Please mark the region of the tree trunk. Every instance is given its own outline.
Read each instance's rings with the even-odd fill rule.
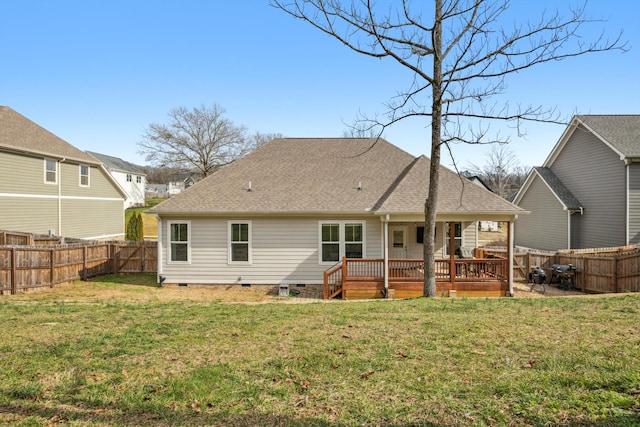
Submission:
[[[425,203],[425,223],[424,254],[425,267],[424,282],[424,295],[430,297],[436,297],[435,250],[435,234],[440,158],[442,114],[442,0],[435,0],[435,16],[433,34],[433,64],[434,68],[432,86],[432,108],[430,173],[428,197]]]

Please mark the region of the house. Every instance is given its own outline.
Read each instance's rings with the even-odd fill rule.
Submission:
[[[349,138],[329,139],[309,138],[305,139],[275,139],[196,184],[191,188],[151,209],[159,218],[159,281],[171,284],[320,286],[326,294],[347,297],[380,296],[379,291],[408,296],[422,293],[424,209],[429,177],[429,160],[423,156],[416,158],[384,140]],[[442,166],[437,216],[436,239],[440,291],[461,295],[475,292],[487,295],[512,294],[510,260],[456,260],[456,248],[477,247],[477,220],[507,221],[509,234],[516,218],[523,210]],[[333,274],[337,265],[344,274],[340,280],[331,283]]]
[[[265,144],[244,157],[220,169],[184,192],[161,203],[150,210],[159,217],[158,270],[159,280],[168,284],[219,284],[289,286],[303,288],[316,285],[326,297],[340,294],[344,298],[373,297],[395,291],[396,296],[422,295],[424,204],[428,190],[429,160],[423,156],[416,158],[386,141],[366,138],[290,138],[279,138]],[[523,210],[442,166],[441,170],[436,233],[437,258],[447,258],[439,261],[438,268],[443,275],[439,290],[443,292],[457,291],[458,295],[474,291],[485,291],[486,295],[505,295],[512,291],[507,259],[493,261],[492,267],[500,264],[501,277],[495,276],[489,287],[487,277],[475,279],[461,278],[454,285],[447,275],[451,271],[459,271],[452,248],[477,246],[477,220],[484,219],[512,222]],[[337,267],[345,274],[332,283],[328,271]],[[391,280],[401,272],[414,276],[401,283]],[[466,266],[475,261],[478,274],[483,260],[467,260]],[[348,285],[347,275],[357,278]],[[351,285],[351,294],[345,291]]]
[[[132,207],[140,207],[145,205],[146,175],[140,167],[116,157],[89,151],[86,152],[103,164],[116,182],[124,189],[127,194],[127,198],[125,201],[125,209]]]
[[[145,197],[150,198],[166,198],[169,196],[168,191],[168,184],[161,184],[147,183],[145,191]]]
[[[126,194],[101,163],[83,151],[78,149],[6,106],[0,106],[0,207],[0,229],[90,239],[116,239],[124,237],[124,202]]]
[[[532,213],[518,221],[515,239],[518,246],[548,250],[611,247],[640,243],[640,115],[579,115],[574,117],[541,167],[533,168],[514,199],[514,203]]]
[[[168,177],[169,182],[168,187],[168,193],[170,197],[180,193],[186,189],[192,186],[195,182],[195,178],[196,174],[192,172],[184,172],[171,174]]]

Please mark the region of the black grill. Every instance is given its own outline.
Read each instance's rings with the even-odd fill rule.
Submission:
[[[559,288],[567,290],[568,289],[574,289],[575,285],[575,276],[577,271],[573,265],[571,264],[566,265],[562,264],[553,264],[551,267],[551,278],[549,282],[551,284],[557,284]]]

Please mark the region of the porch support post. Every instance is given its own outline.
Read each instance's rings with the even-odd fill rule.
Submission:
[[[514,227],[514,221],[512,220],[507,224],[509,224],[507,232],[508,236],[507,237],[508,245],[507,249],[508,265],[508,274],[509,292],[509,296],[512,297],[514,296],[513,281],[513,270],[514,264],[513,259],[514,237],[513,229]]]
[[[384,280],[385,296],[388,297],[389,280],[389,268],[388,231],[389,233],[388,227],[389,215],[386,215],[383,224],[383,265],[384,263],[383,270]]]
[[[449,240],[450,264],[449,268],[450,280],[452,287],[454,287],[456,272],[455,259],[455,224],[453,221],[449,221]]]

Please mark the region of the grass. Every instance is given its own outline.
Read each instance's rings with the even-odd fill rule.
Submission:
[[[627,426],[640,424],[640,294],[601,298],[481,299],[427,299],[299,304],[213,302],[204,298],[181,300],[176,295],[188,295],[193,289],[153,288],[151,276],[109,276],[99,282],[79,283],[65,288],[0,297],[0,424],[22,426],[68,425],[73,426],[148,425],[161,426],[252,425],[311,426],[510,425]]]
[[[132,213],[141,213],[143,221],[144,234],[145,238],[157,238],[157,218],[152,214],[148,214],[144,212],[154,206],[167,199],[163,198],[146,198],[145,200],[146,206],[138,208],[130,208],[125,210],[125,230]]]

